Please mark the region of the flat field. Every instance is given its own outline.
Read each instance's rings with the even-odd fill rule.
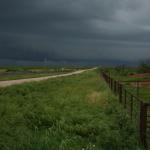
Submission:
[[[137,69],[135,68],[129,68],[125,67],[127,68],[112,68],[106,69],[107,71],[110,75],[110,76],[119,81],[126,86],[126,90],[127,89],[131,92],[136,96],[138,96],[141,100],[148,101],[150,102],[150,73],[141,73],[137,72]]]
[[[36,83],[27,83],[0,89],[0,149],[3,150],[136,150],[139,148],[138,143],[137,132],[126,113],[118,102],[117,98],[113,95],[104,81],[99,75],[99,71],[89,71],[82,74],[73,76],[53,79]]]
[[[82,68],[73,67],[67,68],[69,67],[54,67],[56,68],[52,67],[0,67],[0,81],[10,80],[21,79],[31,78],[42,77],[46,76],[57,75],[71,72],[76,71],[82,69]]]

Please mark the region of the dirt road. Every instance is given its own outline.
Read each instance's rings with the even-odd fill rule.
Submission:
[[[14,85],[25,83],[35,81],[40,81],[49,79],[53,78],[62,77],[74,75],[82,73],[86,71],[93,70],[97,68],[93,68],[91,69],[81,70],[65,74],[57,75],[43,77],[33,78],[24,79],[12,80],[4,81],[0,81],[0,87],[5,87],[9,86]]]

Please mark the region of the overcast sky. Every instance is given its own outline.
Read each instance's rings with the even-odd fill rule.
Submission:
[[[38,61],[46,59],[53,61],[59,61],[59,60],[68,62],[72,60],[84,60],[89,61],[100,60],[107,61],[111,60],[118,61],[137,61],[150,58],[150,0],[26,0],[0,0],[0,59],[27,60],[34,61]]]

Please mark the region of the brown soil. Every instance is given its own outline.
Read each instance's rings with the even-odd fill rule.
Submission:
[[[139,74],[129,75],[129,77],[138,78],[150,78],[150,73],[142,73],[144,74]]]
[[[143,74],[139,74],[129,75],[129,77],[134,78],[142,78],[140,79],[145,78],[150,78],[150,73],[141,73]],[[147,81],[143,82],[139,82],[139,87],[146,88],[150,88],[150,81],[145,82]],[[137,82],[131,82],[131,84],[129,85],[136,87],[137,87]]]
[[[139,82],[138,85],[139,83],[139,87],[144,88],[150,88],[150,82],[149,81],[147,82]],[[137,87],[137,83],[135,82],[133,82],[132,81],[131,86],[136,87]]]

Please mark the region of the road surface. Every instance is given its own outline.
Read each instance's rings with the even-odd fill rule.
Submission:
[[[74,75],[82,73],[86,71],[93,70],[97,68],[93,68],[91,69],[81,70],[65,74],[57,75],[43,77],[33,78],[24,79],[12,80],[4,81],[0,81],[0,87],[7,87],[8,86],[20,84],[30,82],[36,81],[40,81],[49,79],[53,78],[62,77]]]

